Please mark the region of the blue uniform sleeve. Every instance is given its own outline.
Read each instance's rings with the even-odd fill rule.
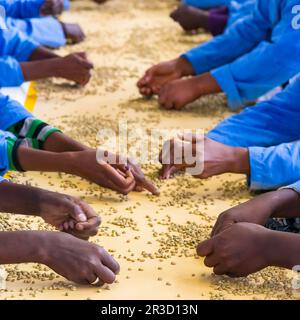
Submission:
[[[11,17],[18,18],[24,18],[39,17],[41,8],[44,3],[45,0],[0,0],[0,6],[1,6],[5,9],[6,15]]]
[[[300,181],[297,181],[297,182],[290,185],[286,187],[281,188],[283,189],[292,189],[298,193],[300,194]]]
[[[196,74],[200,74],[224,65],[233,61],[242,55],[247,53],[252,50],[262,41],[266,39],[272,26],[272,19],[268,11],[277,10],[275,5],[278,1],[274,0],[263,0],[258,2],[253,13],[241,19],[226,29],[225,33],[183,54],[182,57],[188,60],[191,64]]]
[[[2,176],[9,170],[10,166],[9,154],[8,145],[8,141],[9,139],[12,141],[16,139],[11,133],[4,131],[0,130],[0,178],[1,176],[0,182],[1,182],[3,178]]]
[[[250,189],[255,190],[273,190],[290,184],[296,181],[300,180],[300,141],[283,144],[273,147],[266,148],[260,147],[250,147],[249,152],[251,172],[249,179]]]
[[[7,181],[8,180],[0,176],[0,183]]]
[[[0,94],[0,130],[4,131],[18,122],[26,118],[31,117],[32,117],[32,114],[23,107],[20,103],[16,101],[11,99],[7,96]]]
[[[9,29],[15,28],[20,31],[28,37],[37,42],[42,46],[46,46],[52,48],[58,48],[65,45],[67,41],[62,25],[57,18],[51,16],[47,16],[47,17],[24,19],[7,18],[6,23]]]
[[[230,0],[183,0],[182,2],[183,4],[199,8],[206,9],[220,6],[224,6],[227,5]]]
[[[212,75],[217,81],[227,96],[229,106],[233,109],[237,109],[254,100],[276,87],[285,83],[299,72],[300,68],[299,52],[300,50],[300,32],[297,30],[293,30],[288,34],[282,36],[278,42],[263,42],[251,52],[231,63],[212,71]]]
[[[36,48],[40,46],[38,42],[35,41],[28,37],[24,34],[15,29],[10,30],[0,30],[0,56],[11,56],[20,62],[24,61],[28,61],[30,56]]]
[[[64,0],[64,10],[69,10],[70,8],[70,1],[68,0]]]
[[[256,106],[248,108],[238,114],[231,116],[223,121],[207,134],[209,138],[219,142],[230,146],[241,147],[262,146],[267,147],[293,141],[300,140],[300,110],[299,106],[300,96],[300,77],[295,82],[289,85],[282,91],[276,94],[272,99],[258,103]]]
[[[0,75],[1,73],[0,82],[0,87],[5,87],[19,86],[24,82],[24,78],[22,70],[19,62],[15,59],[11,57],[7,56],[8,57],[4,57],[0,58]]]

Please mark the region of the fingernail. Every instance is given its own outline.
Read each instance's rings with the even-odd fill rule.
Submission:
[[[82,213],[78,215],[78,217],[79,221],[83,222],[87,220],[85,214]]]

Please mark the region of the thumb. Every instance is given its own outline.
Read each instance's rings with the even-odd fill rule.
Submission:
[[[74,54],[84,59],[87,59],[87,56],[85,52],[77,52]]]
[[[214,245],[214,238],[211,239],[207,240],[206,240],[199,244],[197,248],[197,254],[202,257],[205,257],[211,254],[212,254]]]
[[[86,222],[87,220],[87,218],[82,208],[78,205],[71,202],[69,204],[69,213],[72,218],[77,222]]]
[[[94,67],[93,63],[89,61],[85,52],[78,52],[80,53],[76,53],[76,56],[80,58],[80,61],[83,66],[88,69],[93,69]]]

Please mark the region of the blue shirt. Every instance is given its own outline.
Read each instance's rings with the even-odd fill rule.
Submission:
[[[229,5],[227,4],[231,1],[229,0],[182,0],[183,4],[200,8],[207,9],[215,7],[224,6]],[[243,0],[239,0],[241,1]]]
[[[195,73],[199,74],[211,71],[212,75],[217,81],[227,96],[229,106],[233,109],[237,109],[254,100],[270,90],[286,82],[300,71],[300,31],[293,28],[292,23],[296,16],[292,12],[292,8],[299,4],[299,0],[257,0],[254,10],[248,15],[238,20],[226,29],[225,33],[189,51],[182,56],[192,64]]]
[[[39,45],[39,43],[27,37],[22,33],[19,32],[15,29],[10,30],[6,30],[0,29],[0,86],[19,86],[24,82],[24,78],[19,61],[20,62],[28,61],[30,56],[33,52]]]
[[[46,16],[48,17],[44,17],[25,19],[19,19],[8,17],[6,19],[6,24],[9,29],[15,29],[21,32],[36,42],[43,46],[46,46],[52,48],[58,48],[62,46],[66,45],[67,40],[62,26],[60,22],[56,18],[51,16]]]
[[[290,185],[287,187],[286,188],[292,189],[299,193],[300,195],[300,181],[297,181],[297,182],[291,185]]]
[[[249,14],[255,7],[256,0],[215,0],[211,1],[207,0],[184,0],[183,4],[204,9],[208,9],[216,7],[225,6],[228,8],[229,16],[227,26],[231,25],[233,23],[240,18],[244,16]]]
[[[25,109],[22,105],[6,96],[0,94],[0,176],[4,175],[9,169],[9,161],[7,155],[7,144],[6,139],[9,137],[14,138],[14,135],[9,132],[5,131],[10,127],[16,123],[28,117],[32,117],[32,114]]]
[[[300,99],[300,78],[276,95],[271,100],[262,102],[253,107],[247,108],[239,114],[230,117],[226,119],[208,133],[208,137],[223,144],[238,147],[245,147],[249,149],[250,169],[249,184],[251,189],[256,190],[273,190],[300,180],[300,107],[299,103]]]
[[[8,16],[18,18],[25,18],[36,17],[40,16],[40,12],[41,8],[45,1],[46,0],[0,0],[0,5],[4,8],[6,12],[6,16]]]

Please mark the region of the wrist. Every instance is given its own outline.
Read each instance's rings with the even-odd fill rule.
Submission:
[[[25,231],[27,236],[23,239],[26,239],[25,244],[27,248],[31,247],[28,251],[26,250],[23,251],[26,252],[26,257],[24,257],[24,261],[26,261],[36,263],[46,264],[46,263],[49,259],[49,254],[51,247],[51,243],[50,245],[49,240],[54,232],[38,231]]]
[[[49,62],[49,68],[51,71],[51,76],[54,77],[61,78],[63,77],[63,73],[62,71],[64,67],[63,62],[61,57],[57,57],[57,58],[48,59],[47,61]]]
[[[249,175],[250,173],[250,167],[249,152],[247,148],[234,147],[233,150],[233,158],[228,162],[230,162],[231,172],[234,173],[241,174],[245,174]]]
[[[198,96],[202,96],[204,95],[221,93],[223,91],[222,90],[217,81],[212,77],[211,73],[208,72],[203,74],[193,77],[194,80],[197,93]]]
[[[77,153],[79,152],[65,152],[61,153],[57,153],[57,161],[59,170],[58,171],[63,173],[70,174],[76,174],[78,165],[78,161]]]
[[[33,258],[35,263],[40,263],[45,265],[49,265],[49,264],[53,258],[53,249],[55,252],[57,246],[56,241],[60,233],[58,232],[38,232],[36,236],[36,246],[34,256]]]
[[[194,71],[191,63],[187,60],[185,58],[179,57],[179,58],[175,60],[176,65],[176,69],[182,79],[182,77],[190,76],[194,74]]]
[[[267,242],[268,242],[267,246],[266,255],[268,265],[278,267],[290,269],[297,265],[300,265],[300,236],[297,234],[287,233],[267,230],[268,234]],[[273,249],[276,248],[276,250]]]

